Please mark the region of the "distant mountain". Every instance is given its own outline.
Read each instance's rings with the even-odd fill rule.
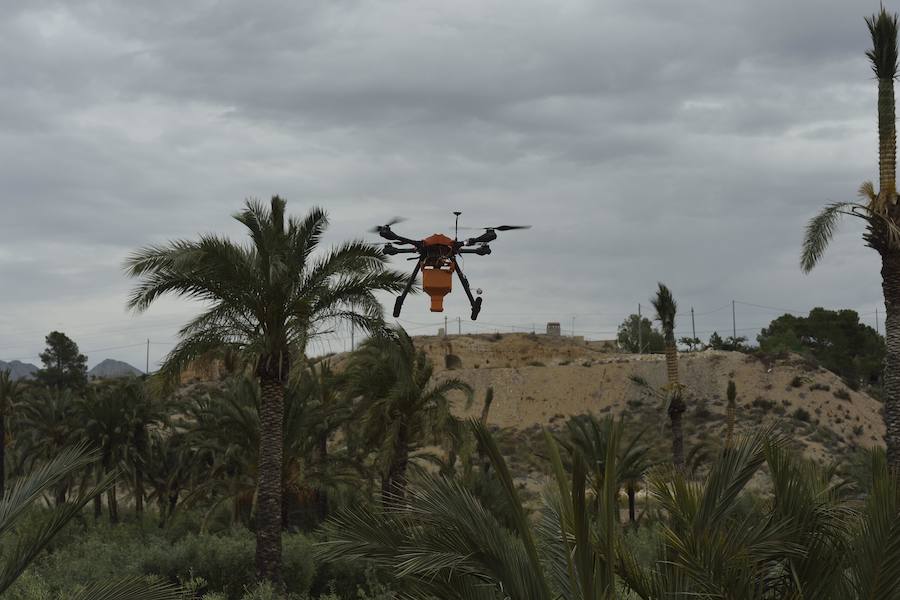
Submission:
[[[88,371],[88,378],[110,379],[134,376],[141,376],[143,372],[125,362],[112,359],[105,359]]]
[[[32,378],[35,371],[39,369],[38,367],[30,363],[24,363],[17,360],[9,362],[0,361],[0,371],[9,370],[13,380]]]

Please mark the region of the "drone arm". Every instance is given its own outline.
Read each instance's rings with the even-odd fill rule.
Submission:
[[[418,248],[421,242],[396,234],[388,227],[378,227],[378,233],[382,238],[404,244],[409,244]]]
[[[467,239],[465,243],[466,246],[472,246],[481,243],[487,243],[493,241],[497,239],[497,235],[495,231],[491,229],[489,229],[479,236],[474,238]]]
[[[454,260],[454,268],[460,280],[464,290],[470,302],[472,308],[471,319],[476,320],[481,308],[482,298],[474,298],[471,292],[468,280],[460,268],[458,263]]]
[[[390,244],[386,244],[383,250],[386,255],[393,255],[405,253],[417,253],[420,251],[416,248],[398,248],[389,243]]]
[[[469,254],[486,255],[491,254],[491,248],[485,244],[475,249],[467,248],[460,249],[458,252],[460,254]]]
[[[406,286],[401,295],[396,298],[393,314],[394,318],[398,318],[401,312],[403,303],[415,282],[421,266],[421,262],[416,262],[415,266]]]

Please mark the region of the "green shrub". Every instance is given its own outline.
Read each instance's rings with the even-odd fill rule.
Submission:
[[[809,422],[811,417],[810,413],[806,410],[802,408],[798,408],[792,413],[792,417],[797,420],[805,422]]]
[[[834,391],[833,394],[835,398],[845,401],[851,401],[851,397],[849,391],[845,388],[841,388],[841,389]]]
[[[252,533],[246,530],[237,530],[225,535],[190,535],[170,547],[161,546],[153,548],[145,553],[140,567],[142,572],[149,574],[157,574],[171,581],[176,581],[188,574],[202,578],[208,582],[208,590],[224,593],[229,599],[239,600],[248,584],[255,581],[255,539]],[[315,571],[310,541],[301,534],[283,536],[283,573],[287,592],[304,593],[308,590]]]
[[[830,391],[830,386],[826,384],[822,384],[817,382],[809,386],[809,391],[818,391],[816,390],[825,391]]]
[[[799,376],[794,376],[790,383],[791,387],[798,388],[803,386],[804,382],[804,378],[798,375]]]
[[[758,408],[764,411],[768,411],[775,407],[775,402],[771,400],[766,399],[759,396],[751,402],[754,408]]]

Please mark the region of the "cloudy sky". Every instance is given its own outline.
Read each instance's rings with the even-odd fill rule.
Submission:
[[[243,235],[230,216],[247,199],[283,195],[297,215],[318,204],[331,214],[330,243],[365,235],[368,228],[397,214],[409,218],[401,230],[416,235],[449,230],[456,209],[467,226],[530,222],[534,229],[503,235],[490,257],[469,259],[465,265],[473,286],[484,289],[484,308],[476,325],[468,321],[465,297],[458,288],[446,301],[448,319],[463,317],[463,331],[509,331],[556,320],[591,338],[611,338],[617,325],[664,280],[680,304],[679,335],[690,333],[690,307],[694,306],[699,337],[731,330],[731,301],[735,299],[739,334],[752,336],[781,310],[804,311],[818,305],[855,308],[872,325],[880,298],[879,257],[861,244],[861,224],[847,221],[818,269],[806,277],[797,264],[804,223],[827,201],[852,199],[861,181],[876,178],[875,85],[864,55],[870,41],[862,18],[879,7],[877,2],[750,0],[539,1],[519,0],[267,2],[211,1],[105,2],[6,0],[0,30],[0,180],[2,187],[0,242],[0,359],[35,360],[49,329],[68,332],[95,363],[109,356],[143,367],[149,337],[151,369],[170,347],[178,325],[196,309],[181,300],[166,301],[137,317],[124,309],[130,283],[120,268],[125,255],[142,245],[209,232]],[[444,316],[429,313],[424,298],[409,300],[401,322],[415,333],[433,332]],[[323,343],[323,349],[342,350],[348,342],[342,333]]]

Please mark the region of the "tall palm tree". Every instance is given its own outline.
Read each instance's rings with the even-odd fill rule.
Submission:
[[[6,425],[7,427],[6,418],[10,412],[14,403],[20,399],[22,391],[17,381],[12,380],[11,375],[9,370],[0,371],[0,498],[3,494],[5,489],[5,482],[6,476],[5,469]]]
[[[667,374],[667,411],[670,419],[672,432],[672,448],[673,462],[678,470],[683,470],[685,465],[682,420],[682,415],[687,410],[683,398],[683,389],[679,381],[678,370],[677,349],[675,335],[675,318],[677,311],[677,305],[669,288],[660,282],[657,294],[651,298],[651,302],[656,312],[656,319],[660,321],[664,339]]]
[[[348,372],[348,391],[351,396],[362,398],[357,410],[361,413],[363,437],[367,442],[367,447],[380,447],[377,459],[381,472],[382,501],[386,503],[403,496],[406,485],[407,469],[412,450],[444,431],[451,415],[448,394],[453,391],[463,392],[470,403],[473,391],[469,385],[455,378],[447,378],[432,382],[433,366],[424,351],[416,349],[410,337],[401,327],[393,329],[385,328],[368,339],[353,356]]]
[[[180,341],[167,357],[161,371],[173,378],[193,360],[213,350],[227,348],[253,356],[261,392],[256,527],[256,565],[258,578],[281,583],[283,424],[285,387],[294,357],[302,355],[311,336],[337,319],[348,319],[365,329],[381,318],[382,308],[374,293],[379,290],[395,292],[403,288],[406,278],[385,268],[385,255],[375,247],[356,240],[317,255],[319,244],[328,222],[324,210],[314,209],[302,220],[285,215],[286,202],[276,195],[268,207],[252,200],[234,217],[248,229],[251,243],[245,246],[219,236],[205,235],[196,241],[179,240],[162,246],[150,246],[133,253],[126,261],[127,274],[140,280],[127,303],[130,308],[143,312],[159,297],[168,293],[206,302],[210,307],[180,330]]]
[[[15,430],[19,432],[16,445],[17,453],[22,459],[22,469],[26,471],[33,469],[42,461],[49,460],[74,443],[79,431],[75,415],[77,399],[70,390],[62,390],[51,388],[39,388],[24,397],[15,414]],[[55,482],[54,495],[57,506],[65,503],[71,482],[68,477]]]
[[[864,182],[858,191],[863,202],[840,202],[827,205],[823,211],[811,220],[807,226],[802,248],[801,265],[805,272],[811,271],[818,262],[831,239],[842,216],[849,215],[863,219],[866,223],[866,231],[863,238],[867,245],[879,252],[882,262],[881,276],[886,313],[885,327],[886,353],[884,365],[884,413],[888,462],[894,470],[900,472],[900,213],[896,185],[896,143],[894,85],[898,63],[898,16],[889,14],[883,7],[881,12],[866,19],[873,45],[867,54],[878,82],[879,187],[877,192],[872,182]]]

